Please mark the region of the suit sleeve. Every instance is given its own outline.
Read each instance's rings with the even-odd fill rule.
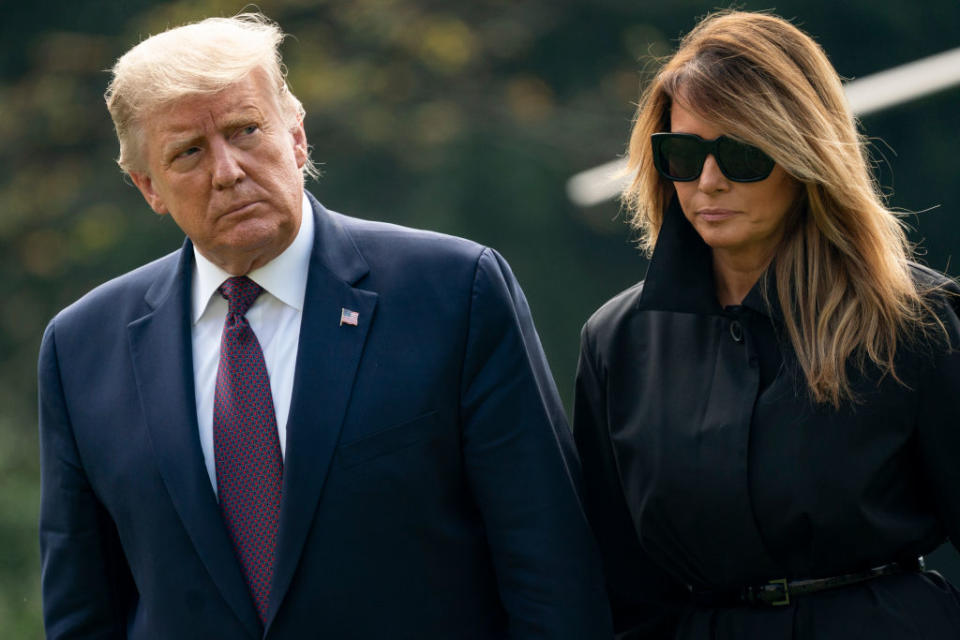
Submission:
[[[938,344],[933,359],[933,365],[919,383],[917,426],[923,466],[939,516],[955,548],[960,549],[960,466],[957,461],[960,457],[960,319],[957,314],[960,303],[960,288],[952,283],[946,288],[948,298],[939,315],[947,331],[948,344]]]
[[[509,638],[596,639],[611,638],[612,634],[596,548],[577,494],[579,470],[568,426],[524,296],[503,258],[488,248],[480,255],[475,272],[461,391],[464,465],[485,525],[503,606],[509,618]]]
[[[134,593],[132,582],[113,523],[92,489],[82,464],[72,430],[57,351],[54,323],[50,323],[43,339],[39,359],[39,432],[41,463],[41,502],[39,527],[42,575],[43,616],[47,639],[112,640],[126,638],[125,602]]]
[[[615,457],[608,430],[605,373],[593,352],[586,326],[581,335],[581,349],[576,380],[573,423],[575,440],[583,470],[583,499],[592,528],[598,539],[617,638],[653,640],[672,638],[688,596],[686,589],[653,563],[641,547],[621,486]]]

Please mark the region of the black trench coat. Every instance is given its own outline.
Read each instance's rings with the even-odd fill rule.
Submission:
[[[574,405],[574,432],[583,466],[586,507],[602,549],[616,627],[624,638],[729,639],[904,640],[960,638],[960,593],[936,573],[906,573],[796,598],[786,607],[694,606],[689,590],[725,591],[781,578],[800,579],[843,575],[928,553],[949,537],[960,541],[960,353],[929,341],[898,350],[897,371],[903,382],[850,368],[852,383],[861,403],[836,410],[810,401],[789,342],[782,333],[782,318],[773,290],[769,309],[757,285],[740,307],[721,308],[714,293],[710,252],[674,202],[668,211],[645,281],[621,293],[598,310],[584,326]],[[953,345],[960,345],[960,321],[952,305],[944,302],[940,314]],[[947,282],[943,276],[917,266],[917,278]]]

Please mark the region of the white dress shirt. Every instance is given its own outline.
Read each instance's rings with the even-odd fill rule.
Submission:
[[[281,454],[285,456],[286,426],[290,408],[305,292],[314,235],[313,213],[307,197],[303,195],[301,224],[296,238],[282,253],[267,264],[248,273],[248,277],[265,289],[245,315],[258,340],[264,355],[275,410]],[[192,287],[192,343],[196,399],[201,447],[212,488],[217,491],[213,428],[214,395],[220,354],[221,336],[228,309],[228,303],[217,291],[221,284],[231,276],[200,254],[194,246],[194,265]]]

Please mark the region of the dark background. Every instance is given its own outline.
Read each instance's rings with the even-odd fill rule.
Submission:
[[[642,277],[645,269],[615,201],[584,210],[568,202],[563,187],[568,176],[623,153],[643,71],[715,4],[690,0],[477,0],[462,3],[421,0],[265,0],[258,6],[294,36],[283,46],[292,89],[307,106],[306,132],[325,175],[308,187],[329,207],[346,213],[463,235],[497,248],[509,260],[526,291],[558,385],[569,408],[580,326],[599,304]],[[42,329],[55,312],[97,284],[178,247],[183,237],[170,219],[154,216],[115,165],[117,147],[102,96],[113,61],[140,39],[169,27],[211,15],[232,15],[245,7],[243,3],[211,0],[198,2],[94,1],[0,2],[0,286],[0,635],[6,638],[41,638],[36,520],[39,489],[37,453],[35,361]],[[878,179],[890,193],[890,205],[904,211],[928,266],[957,274],[951,260],[960,242],[958,167],[960,88],[864,117],[862,130],[874,140]],[[770,4],[744,1],[742,9],[772,9],[800,25],[822,44],[842,77],[854,78],[960,46],[960,5],[957,1],[807,0]],[[960,565],[952,549],[936,553],[930,562],[960,582]]]

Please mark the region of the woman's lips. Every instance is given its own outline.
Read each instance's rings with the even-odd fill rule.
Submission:
[[[697,215],[707,222],[719,222],[730,218],[737,214],[732,210],[712,208],[706,208],[697,211]]]

